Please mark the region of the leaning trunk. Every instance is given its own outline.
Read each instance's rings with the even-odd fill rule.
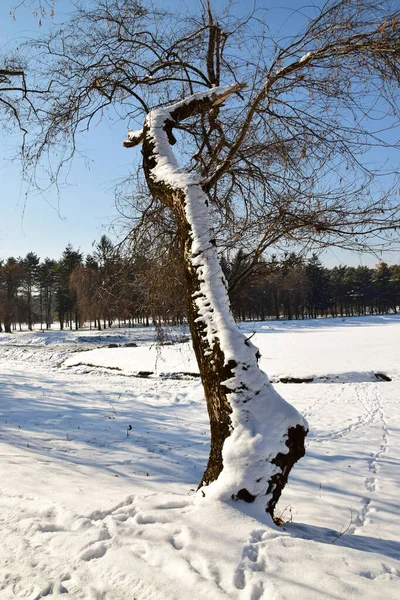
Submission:
[[[239,330],[234,320],[230,307],[226,283],[218,258],[208,213],[208,198],[199,186],[190,185],[185,191],[174,192],[175,207],[180,206],[179,229],[184,251],[184,264],[189,296],[189,322],[193,344],[205,393],[210,422],[211,438],[210,456],[200,484],[204,493],[222,499],[242,499],[249,502],[263,496],[267,511],[272,515],[293,464],[304,455],[304,440],[307,428],[304,419],[278,395],[258,365],[259,351]]]
[[[171,107],[154,110],[148,115],[143,132],[131,133],[125,145],[129,147],[143,141],[144,169],[150,191],[173,211],[177,219],[189,296],[189,321],[193,343],[205,392],[211,428],[211,449],[208,464],[200,485],[204,494],[221,500],[240,499],[251,502],[260,497],[271,515],[293,465],[304,453],[304,441],[308,426],[297,411],[279,396],[258,366],[259,351],[236,327],[230,308],[225,279],[219,262],[209,218],[208,199],[197,176],[180,170],[170,147],[171,135],[173,124],[197,113],[203,112],[222,102],[240,86],[216,88],[202,94],[197,94]]]

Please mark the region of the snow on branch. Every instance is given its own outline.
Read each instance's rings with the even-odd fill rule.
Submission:
[[[212,88],[204,91],[198,92],[178,102],[168,106],[154,109],[150,111],[148,116],[147,121],[157,119],[157,125],[161,127],[167,134],[169,138],[171,137],[171,131],[174,123],[178,123],[195,114],[199,114],[223,103],[232,94],[244,88],[247,85],[236,83],[229,86],[224,86]],[[142,143],[144,138],[144,129],[139,130],[129,130],[127,138],[122,145],[127,148],[136,146]],[[173,139],[170,139],[170,143],[173,144]]]
[[[128,133],[127,138],[123,143],[124,147],[128,148],[137,146],[143,142],[144,134],[143,127],[142,129],[133,131],[134,130],[128,130]]]

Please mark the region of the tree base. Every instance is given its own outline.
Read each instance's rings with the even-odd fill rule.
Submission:
[[[275,474],[271,479],[267,490],[267,494],[272,493],[272,498],[267,502],[266,510],[273,518],[276,505],[287,482],[289,474],[294,464],[305,455],[305,438],[308,432],[302,425],[296,425],[298,426],[289,428],[288,433],[288,437],[285,443],[289,450],[287,454],[279,453],[271,462],[279,467],[282,471]]]
[[[305,452],[305,438],[308,432],[301,424],[288,429],[287,436],[286,445],[289,449],[288,453],[279,453],[270,462],[278,467],[280,471],[271,477],[266,491],[266,495],[271,494],[271,497],[267,504],[265,509],[273,519],[276,505],[287,482],[289,474],[293,466],[298,460],[304,456]],[[251,494],[248,490],[243,488],[236,495],[232,495],[232,499],[238,500],[242,500],[248,503],[253,503],[257,496]]]

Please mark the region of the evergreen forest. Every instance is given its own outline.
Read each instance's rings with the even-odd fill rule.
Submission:
[[[184,276],[171,250],[154,258],[144,253],[122,253],[104,234],[91,254],[84,257],[82,252],[68,245],[58,260],[49,258],[41,260],[33,251],[22,257],[0,260],[0,330],[7,332],[37,328],[50,329],[55,322],[62,328],[78,329],[84,326],[100,329],[116,326],[150,325],[155,323],[178,324],[186,321],[186,309]],[[230,258],[222,257],[223,269],[228,282],[232,307],[237,320],[294,319],[353,316],[396,313],[400,304],[400,265],[389,265],[384,262],[378,263],[374,268],[339,266],[325,268],[317,255],[307,258],[291,253],[280,259],[276,257],[261,260],[254,271],[246,274],[249,262],[243,250],[239,250]]]

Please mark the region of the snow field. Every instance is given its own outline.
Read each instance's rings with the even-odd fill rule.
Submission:
[[[256,340],[271,378],[283,376],[336,375],[336,380],[300,385],[276,384],[277,391],[306,417],[310,425],[307,454],[294,468],[276,513],[291,521],[278,528],[253,506],[238,502],[218,502],[194,493],[208,456],[208,424],[199,379],[172,376],[192,371],[188,346],[167,346],[159,353],[144,330],[116,332],[122,339],[143,344],[137,348],[104,348],[77,354],[79,332],[40,334],[40,345],[29,333],[0,336],[0,469],[2,485],[0,489],[0,599],[99,600],[179,600],[230,598],[248,600],[354,599],[394,600],[399,597],[400,559],[399,471],[399,348],[400,320],[394,317],[323,322],[257,324]],[[373,382],[368,375],[380,371],[390,375],[392,382]],[[149,378],[131,377],[137,371],[153,371]],[[110,342],[98,338],[93,332],[94,346]],[[254,324],[245,324],[250,336]]]

